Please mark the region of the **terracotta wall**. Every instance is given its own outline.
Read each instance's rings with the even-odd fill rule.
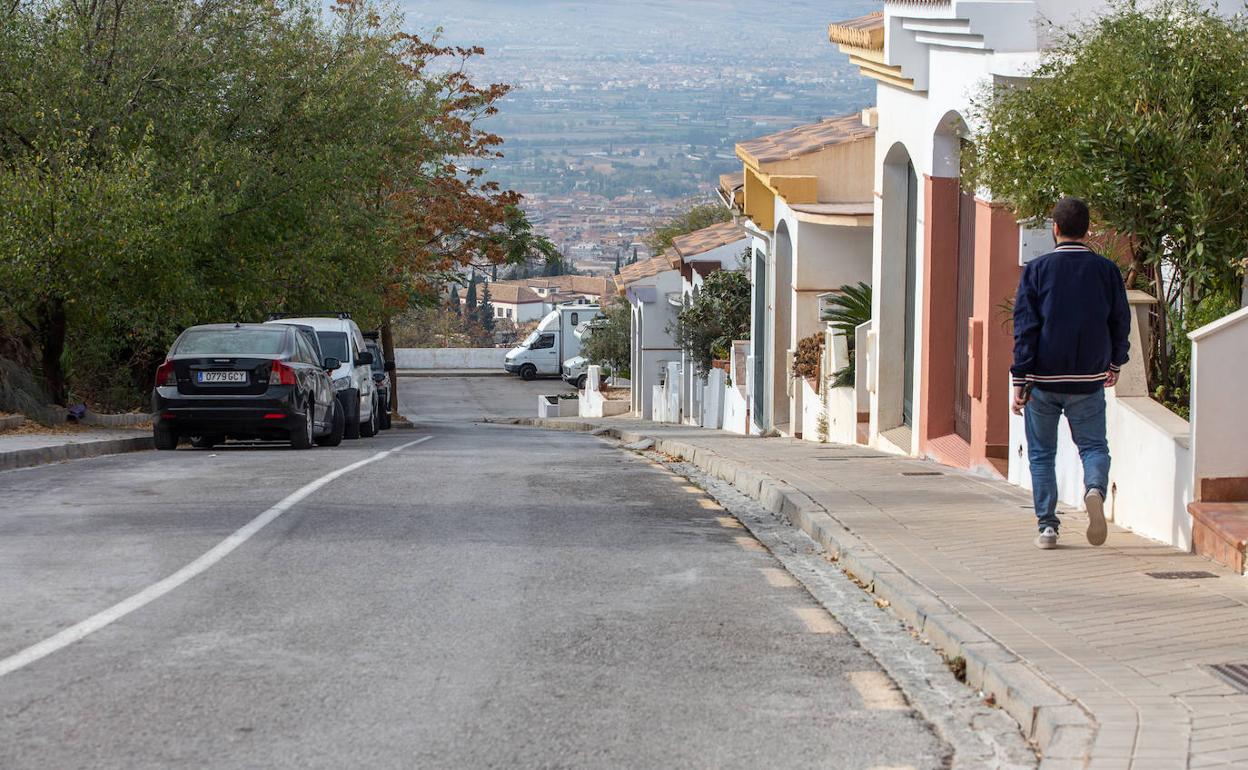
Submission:
[[[973,388],[971,459],[972,466],[988,465],[988,458],[1005,458],[1009,445],[1009,416],[1010,402],[1009,372],[1013,355],[1012,317],[1010,311],[1021,273],[1018,262],[1019,228],[1014,215],[1004,206],[976,199],[975,291],[971,341],[972,357],[971,383]]]

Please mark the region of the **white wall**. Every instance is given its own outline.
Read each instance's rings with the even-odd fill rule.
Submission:
[[[1248,478],[1248,409],[1244,409],[1243,384],[1248,381],[1248,318],[1248,307],[1192,332],[1192,446],[1194,454],[1194,475],[1198,484],[1200,478]]]
[[[451,369],[493,369],[502,370],[505,356],[508,350],[499,348],[472,349],[468,348],[397,348],[395,352],[397,370]]]
[[[649,419],[653,411],[653,393],[660,380],[659,372],[670,362],[681,362],[681,351],[677,348],[671,333],[667,331],[669,324],[673,323],[679,309],[668,302],[667,294],[681,292],[681,276],[678,270],[670,270],[629,285],[627,295],[634,312],[632,333],[633,359],[631,378],[634,393],[633,408],[643,418]]]

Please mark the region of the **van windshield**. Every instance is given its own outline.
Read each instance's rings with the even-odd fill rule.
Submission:
[[[534,342],[538,339],[539,335],[538,331],[534,331],[525,339],[521,345],[523,347],[531,347]]]
[[[348,344],[347,335],[342,332],[327,332],[317,331],[317,336],[324,356],[336,358],[340,361],[346,363],[352,359],[348,354]]]

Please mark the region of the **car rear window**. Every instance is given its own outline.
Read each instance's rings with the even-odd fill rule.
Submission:
[[[336,358],[343,363],[349,363],[352,359],[348,354],[348,342],[346,333],[340,332],[333,332],[317,331],[317,335],[324,356]]]
[[[240,329],[192,329],[185,332],[179,341],[174,352],[179,355],[280,355],[284,350],[287,331],[283,329]]]
[[[374,373],[383,373],[385,364],[382,350],[379,345],[369,344],[368,349],[373,355],[373,361],[370,367]]]

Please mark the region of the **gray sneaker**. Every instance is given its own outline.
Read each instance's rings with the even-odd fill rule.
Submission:
[[[1053,527],[1047,527],[1040,532],[1035,541],[1036,547],[1042,550],[1052,550],[1058,548],[1058,533]]]
[[[1084,501],[1089,520],[1087,532],[1087,541],[1094,546],[1099,546],[1105,543],[1107,536],[1107,525],[1104,513],[1104,495],[1099,489],[1089,489],[1085,495]]]

